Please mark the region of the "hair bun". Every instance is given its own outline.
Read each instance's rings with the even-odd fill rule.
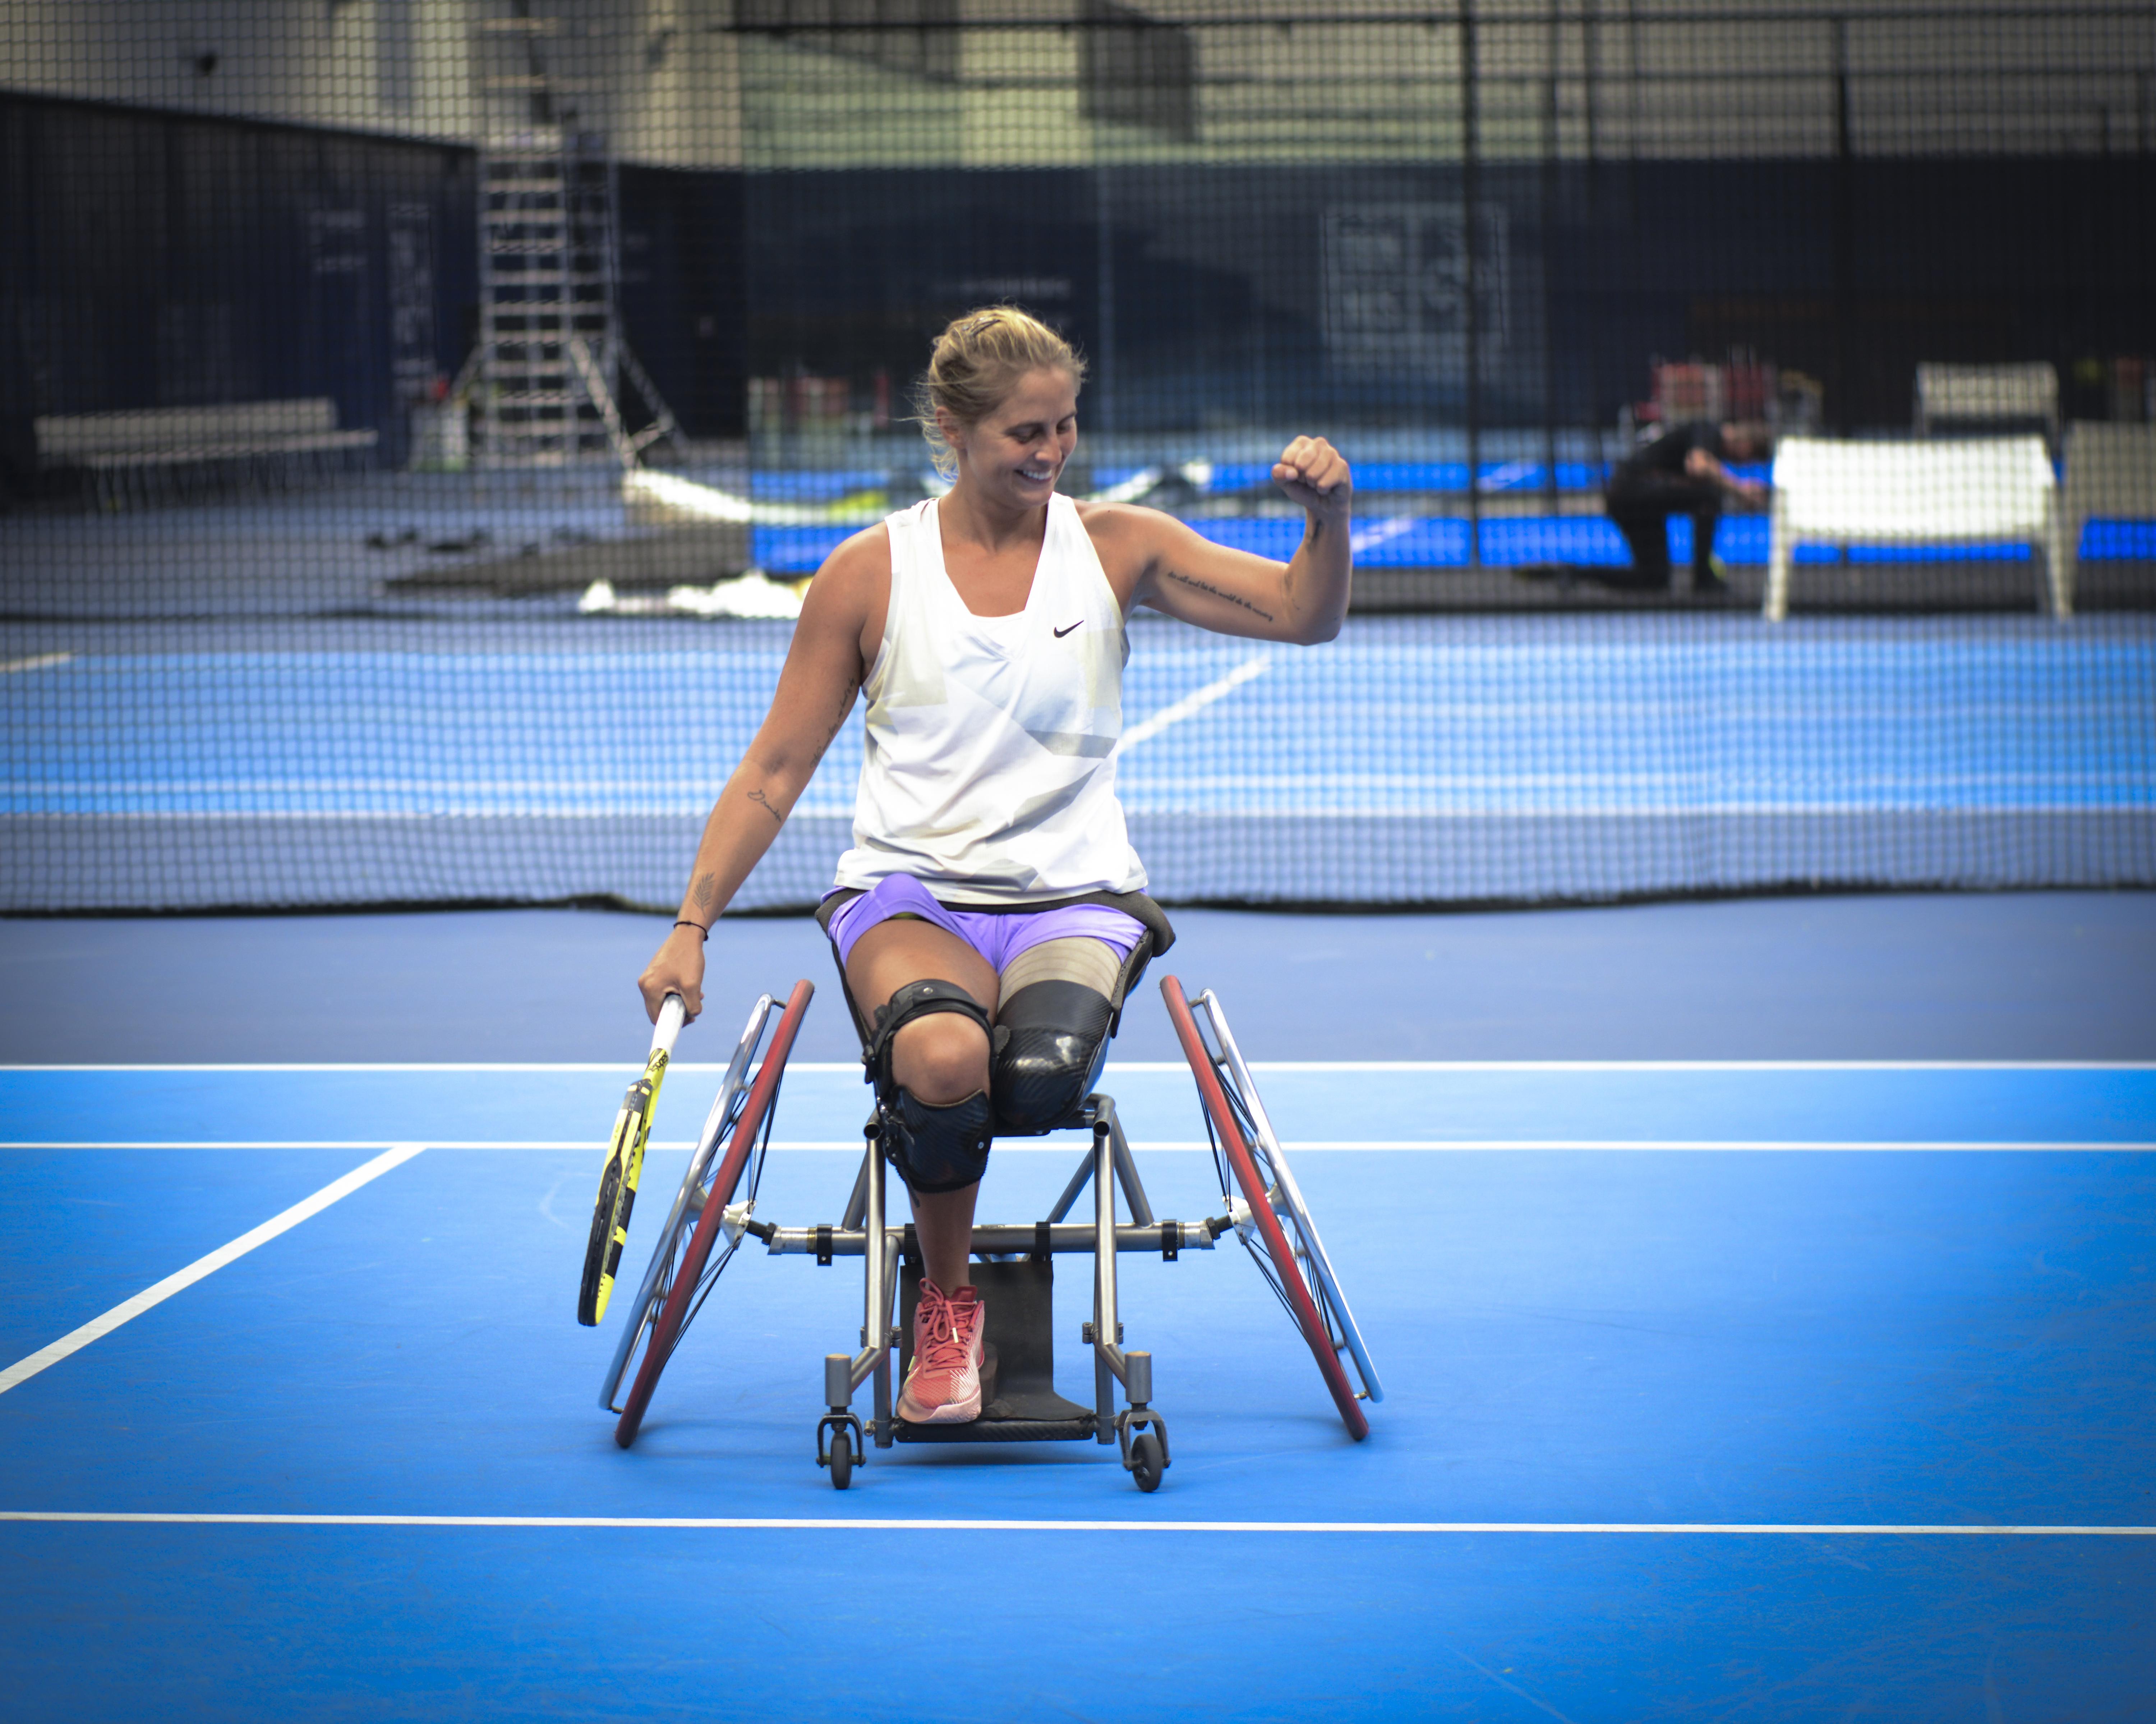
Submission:
[[[1063,370],[1077,386],[1084,382],[1087,367],[1081,355],[1059,333],[1021,308],[1007,303],[978,308],[952,320],[935,341],[928,368],[912,391],[913,406],[938,471],[947,478],[956,476],[955,458],[937,427],[936,412],[940,408],[967,428],[979,423],[1028,372],[1040,369]]]

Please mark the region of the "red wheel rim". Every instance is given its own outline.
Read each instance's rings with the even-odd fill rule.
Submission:
[[[1316,1307],[1289,1245],[1202,1039],[1178,977],[1163,977],[1162,993],[1209,1116],[1249,1203],[1255,1223],[1276,1270],[1291,1315],[1307,1342],[1347,1429],[1358,1442],[1368,1434],[1368,1422],[1332,1345],[1329,1331]]]
[[[729,1203],[774,1101],[790,1050],[814,988],[805,978],[795,984],[737,1121],[666,1300],[649,1337],[633,1385],[616,1427],[615,1439],[624,1449],[634,1443],[659,1379],[679,1335],[719,1232],[725,1208]]]

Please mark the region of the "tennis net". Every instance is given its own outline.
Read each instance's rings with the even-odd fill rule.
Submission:
[[[1260,0],[739,0],[732,7],[506,0],[187,13],[145,4],[18,7],[0,55],[0,911],[24,912],[597,900],[671,907],[706,811],[768,703],[805,580],[840,539],[937,486],[906,399],[936,329],[973,305],[1019,302],[1070,334],[1092,366],[1068,490],[1172,511],[1218,542],[1285,557],[1301,530],[1268,474],[1290,435],[1322,432],[1356,464],[1356,608],[1337,642],[1304,649],[1214,638],[1145,613],[1132,621],[1118,784],[1156,895],[1170,902],[1394,904],[1554,901],[1774,889],[2156,884],[2156,5],[1500,3],[1312,8]],[[814,903],[850,833],[858,712],[739,903],[773,910]]]

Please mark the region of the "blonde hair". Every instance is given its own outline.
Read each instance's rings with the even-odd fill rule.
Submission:
[[[984,419],[1027,373],[1038,369],[1061,370],[1082,386],[1086,372],[1086,362],[1070,343],[1049,326],[1017,306],[1002,304],[977,309],[952,320],[936,339],[928,369],[913,387],[911,402],[938,473],[948,480],[957,476],[956,457],[937,428],[936,410],[942,408],[968,428]]]

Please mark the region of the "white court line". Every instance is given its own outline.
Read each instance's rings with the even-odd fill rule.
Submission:
[[[1364,521],[1351,530],[1350,546],[1352,554],[1362,555],[1414,529],[1418,523],[1414,516],[1394,516]]]
[[[1611,1535],[1910,1537],[2156,1537],[2156,1526],[1834,1523],[1594,1523],[1188,1521],[822,1517],[674,1517],[0,1511],[0,1521],[68,1524],[171,1525],[479,1529],[1048,1532],[1336,1535]]]
[[[421,1153],[424,1146],[408,1143],[393,1147],[255,1228],[157,1283],[0,1373],[0,1394],[6,1392],[99,1339],[270,1239],[280,1235],[387,1172]]]
[[[1250,1061],[1253,1072],[1371,1074],[1729,1072],[1917,1072],[2156,1071],[2156,1060],[1671,1060]],[[0,1064],[0,1073],[309,1073],[641,1074],[641,1063],[621,1060],[602,1062],[501,1062]],[[1188,1072],[1186,1062],[1111,1060],[1105,1075]],[[859,1060],[838,1061],[789,1060],[787,1073],[860,1075]],[[724,1063],[680,1061],[670,1064],[670,1073],[722,1074]]]
[[[1111,757],[1117,757],[1175,724],[1190,717],[1268,670],[1270,659],[1261,655],[1246,660],[1224,676],[1162,709],[1147,718],[1124,731],[1111,752]]]
[[[1365,1152],[1398,1153],[1488,1152],[1509,1151],[1895,1152],[2143,1152],[2156,1148],[2156,1140],[1928,1140],[1486,1139],[1479,1140],[1290,1140],[1283,1145],[1291,1154]],[[397,1147],[387,1140],[299,1141],[295,1140],[0,1140],[0,1150],[362,1150]],[[429,1140],[429,1147],[439,1150],[516,1152],[604,1151],[603,1142],[591,1138],[574,1140]],[[772,1140],[773,1151],[860,1152],[861,1138],[834,1140]],[[1000,1155],[1082,1153],[1082,1142],[998,1142]],[[1212,1147],[1204,1141],[1133,1140],[1134,1152],[1202,1153]],[[691,1140],[652,1140],[649,1150],[685,1152],[695,1147]]]
[[[74,659],[73,652],[57,651],[20,658],[0,663],[0,674],[15,673],[54,666],[69,662]]]

